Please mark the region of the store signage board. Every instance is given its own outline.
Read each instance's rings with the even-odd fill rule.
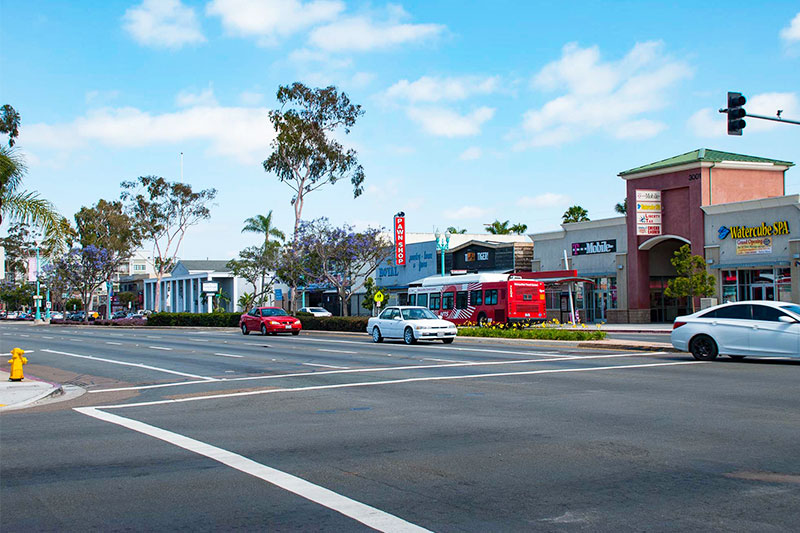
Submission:
[[[657,190],[636,190],[636,202],[661,202],[661,191]]]
[[[398,265],[405,265],[406,263],[405,241],[406,225],[404,216],[395,216],[394,221],[396,255],[395,264]]]
[[[207,282],[202,282],[202,292],[209,293],[216,293],[218,290],[218,283],[216,282],[211,282],[205,281]]]
[[[661,224],[662,220],[662,216],[660,212],[658,213],[637,213],[636,217],[637,221],[637,224]]]
[[[611,239],[607,240],[586,242],[572,243],[572,255],[590,255],[604,253],[612,253],[616,252],[616,239]]]
[[[760,237],[758,238],[752,238],[736,239],[736,255],[772,254],[772,237]]]
[[[661,191],[653,190],[636,190],[635,194],[636,200],[636,232],[637,236],[656,236],[662,234],[662,204]]]

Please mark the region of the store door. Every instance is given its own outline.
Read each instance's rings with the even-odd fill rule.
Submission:
[[[750,300],[764,300],[775,301],[774,286],[771,284],[755,284],[751,286]]]

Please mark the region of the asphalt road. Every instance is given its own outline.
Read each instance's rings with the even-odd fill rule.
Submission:
[[[1,531],[143,530],[396,531],[726,531],[796,531],[800,490],[800,403],[798,362],[777,360],[696,362],[688,355],[480,343],[458,338],[454,344],[372,344],[368,338],[313,334],[297,336],[243,336],[235,331],[129,330],[2,324],[0,346],[5,353],[16,345],[28,350],[28,374],[80,386],[89,391],[77,399],[0,415],[0,527]]]

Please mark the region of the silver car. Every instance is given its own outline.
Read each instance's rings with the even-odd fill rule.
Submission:
[[[413,306],[393,306],[386,309],[377,317],[373,317],[368,320],[367,332],[371,333],[373,342],[382,342],[384,338],[400,338],[407,344],[413,344],[420,340],[441,340],[446,344],[452,343],[457,334],[457,329],[454,323],[441,319],[425,307]]]
[[[757,301],[744,301],[716,306],[689,315],[677,317],[674,322],[671,337],[672,345],[679,350],[691,352],[695,359],[706,361],[715,359],[719,355],[726,355],[737,360],[749,356],[790,357],[800,357],[800,305],[787,302]]]

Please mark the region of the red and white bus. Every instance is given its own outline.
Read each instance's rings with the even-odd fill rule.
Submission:
[[[476,323],[481,324],[526,321],[546,321],[546,315],[544,282],[521,278],[512,274],[484,273],[446,276],[433,276],[422,280],[421,286],[409,286],[408,305],[417,305],[427,307],[438,315],[459,325],[466,323]]]

